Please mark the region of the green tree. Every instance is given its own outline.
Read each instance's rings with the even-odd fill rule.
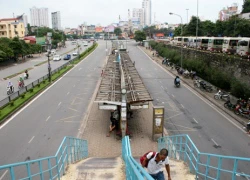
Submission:
[[[0,44],[0,61],[3,61],[8,59],[14,56],[13,50],[7,46],[6,46],[2,44]]]
[[[140,42],[144,40],[146,40],[146,36],[145,32],[141,31],[136,31],[135,33],[135,37],[134,38],[136,41],[137,43],[139,41]]]
[[[245,1],[242,7],[242,12],[240,13],[249,13],[250,11],[250,0],[245,0]]]
[[[201,35],[204,36],[213,36],[215,33],[215,23],[211,22],[213,21],[207,20],[202,22],[201,23]]]
[[[27,25],[28,35],[31,35],[32,33],[30,24],[28,23]]]
[[[19,55],[21,55],[23,52],[23,48],[21,43],[17,37],[14,37],[12,41],[10,42],[9,46],[13,51],[15,60],[17,60]]]
[[[181,25],[177,27],[174,29],[174,36],[180,36],[181,34]]]
[[[224,36],[224,32],[226,29],[226,25],[225,27],[226,23],[225,22],[227,21],[223,21],[217,20],[215,24],[215,32],[214,36],[220,36],[218,35],[223,36]]]
[[[123,31],[119,28],[115,28],[114,33],[117,35],[115,36],[120,36],[122,32]]]
[[[197,19],[197,17],[196,16],[192,16],[191,20],[190,20],[189,24],[183,26],[186,26],[183,29],[183,35],[186,36],[196,36]],[[201,22],[199,18],[198,19],[198,36],[201,36],[202,32],[201,27]]]

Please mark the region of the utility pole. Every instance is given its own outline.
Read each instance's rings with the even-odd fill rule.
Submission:
[[[190,9],[186,9],[187,12],[187,25],[189,21],[188,20],[189,19],[188,16],[188,10]]]

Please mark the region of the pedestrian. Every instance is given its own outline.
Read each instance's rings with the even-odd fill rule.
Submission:
[[[115,112],[111,112],[111,114],[110,119],[111,123],[109,127],[109,131],[107,135],[107,137],[109,137],[112,131],[117,128],[117,124],[119,119],[119,114],[118,110],[113,111]]]
[[[142,166],[147,168],[149,174],[156,180],[165,180],[164,175],[162,168],[164,165],[168,175],[168,180],[171,180],[170,169],[168,154],[168,150],[164,148],[162,149],[161,149],[159,153],[157,152],[152,152],[152,151],[147,153],[139,159],[142,165]]]

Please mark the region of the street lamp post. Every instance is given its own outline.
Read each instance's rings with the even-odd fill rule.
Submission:
[[[48,45],[48,78],[50,83],[51,81],[51,69],[50,58],[49,60],[51,52],[49,47],[49,43]]]
[[[188,16],[188,10],[190,9],[186,9],[187,12],[187,25],[189,21],[188,20],[189,19]]]
[[[175,15],[179,17],[180,17],[181,21],[181,37],[183,43],[183,23],[182,18],[180,15],[170,12],[169,14],[171,15]],[[183,54],[183,44],[182,42],[181,47],[181,68],[182,68]]]
[[[196,29],[196,50],[197,52],[198,44],[197,40],[198,38],[198,17],[199,19],[198,14],[198,4],[199,6],[198,2],[199,4],[198,0],[197,1],[197,16]]]

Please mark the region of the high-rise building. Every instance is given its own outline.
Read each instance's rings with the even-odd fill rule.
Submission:
[[[140,25],[143,26],[144,26],[144,9],[142,8],[134,8],[132,13],[132,17],[134,18],[138,18],[140,21]]]
[[[232,6],[225,8],[222,9],[219,13],[219,19],[220,21],[224,21],[228,20],[231,16],[236,15],[238,11],[238,6],[235,2],[233,5],[232,3]]]
[[[38,8],[34,7],[30,9],[31,22],[31,26],[45,27],[49,27],[48,9],[49,8]]]
[[[144,25],[146,26],[150,26],[151,24],[151,7],[152,9],[151,4],[151,0],[143,0],[142,5],[143,10],[144,8]]]
[[[57,12],[53,12],[51,13],[52,23],[52,29],[59,30],[61,30],[61,18],[60,13],[58,10]]]

